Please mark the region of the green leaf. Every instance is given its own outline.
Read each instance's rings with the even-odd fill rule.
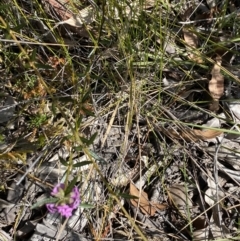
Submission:
[[[68,166],[68,162],[61,157],[59,155],[59,159],[62,165],[67,166]]]
[[[65,195],[68,195],[72,190],[76,183],[78,179],[78,176],[74,177],[74,178],[68,185],[65,191]]]
[[[59,199],[60,198],[48,198],[43,200],[42,200],[34,204],[31,208],[32,209],[34,209],[38,207],[42,206],[46,204],[52,203],[56,203]]]
[[[103,158],[99,156],[94,152],[91,150],[89,150],[89,152],[94,159],[101,162],[106,162]]]
[[[35,66],[39,69],[51,70],[54,68],[51,66],[46,64],[42,64],[36,63]]]
[[[83,143],[87,145],[88,145],[89,141],[89,140],[84,137],[81,136],[80,138]]]
[[[54,98],[60,102],[67,103],[74,103],[75,100],[70,96],[59,96]]]
[[[98,132],[94,133],[90,138],[91,139],[88,139],[82,136],[80,138],[82,142],[88,146],[92,144],[94,141],[98,133]]]
[[[92,162],[90,161],[84,161],[77,163],[73,165],[74,169],[76,167],[86,166],[84,165],[92,164]]]
[[[82,150],[82,146],[76,146],[78,147],[73,147],[73,150],[79,152],[83,151]]]
[[[79,119],[78,117],[75,125],[75,129],[78,130],[79,129],[82,122],[82,116],[79,117]]]
[[[118,193],[118,195],[126,199],[138,199],[140,198],[133,195],[131,195],[127,193]]]
[[[94,141],[98,133],[99,132],[97,132],[93,134],[90,138],[88,142],[88,146],[89,145],[93,144]]]
[[[35,61],[36,59],[36,49],[33,49],[33,50],[29,58],[31,62],[32,61]]]
[[[90,99],[91,89],[90,89],[88,90],[87,91],[85,95],[84,95],[81,101],[82,103],[86,103],[84,102],[88,101],[89,97]]]
[[[82,203],[78,206],[84,208],[94,208],[95,206],[91,204],[86,203]]]

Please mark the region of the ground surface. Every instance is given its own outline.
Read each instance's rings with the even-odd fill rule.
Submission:
[[[0,240],[24,240],[28,241],[47,240],[225,240],[239,239],[239,195],[240,191],[239,136],[240,108],[239,35],[240,18],[238,1],[231,0],[227,1],[169,1],[165,0],[133,1],[74,1],[58,0],[11,1],[5,0],[0,2],[0,82],[0,208]],[[49,198],[54,185],[61,182],[68,186],[75,185],[80,189],[81,205],[69,219],[48,212],[44,200]]]

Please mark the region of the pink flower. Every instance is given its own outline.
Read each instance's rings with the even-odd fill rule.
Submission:
[[[51,195],[59,198],[59,203],[58,201],[55,203],[46,204],[46,206],[49,212],[52,213],[58,212],[58,213],[67,218],[71,216],[74,209],[75,209],[79,206],[80,202],[80,194],[78,188],[75,186],[71,192],[66,196],[64,191],[65,187],[66,186],[62,183],[58,183],[53,189],[51,193]]]

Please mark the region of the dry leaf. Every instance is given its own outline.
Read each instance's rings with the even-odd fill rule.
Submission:
[[[216,63],[215,63],[211,72],[212,77],[210,81],[209,82],[209,86],[208,84],[209,91],[213,100],[211,104],[210,109],[216,111],[219,109],[219,100],[223,94],[224,90],[224,78],[220,71],[221,70],[220,65],[221,67],[221,58],[219,55],[216,59]]]
[[[0,230],[0,234],[1,240],[8,241],[12,241],[13,239],[14,238],[10,237],[10,235],[1,228]]]
[[[186,188],[184,185],[180,185],[176,184],[168,188],[168,195],[170,200],[173,204],[184,216],[188,216],[188,212],[189,213],[187,209],[191,208],[192,206],[192,201],[189,196],[187,192]]]
[[[210,206],[212,206],[216,203],[217,203],[219,199],[221,199],[224,195],[222,191],[218,190],[218,198],[216,194],[217,194],[217,188],[215,183],[216,182],[212,180],[211,176],[209,176],[207,181],[208,183],[208,188],[205,193],[205,199],[206,203]],[[209,175],[211,175],[210,172]]]
[[[205,141],[216,137],[222,134],[223,132],[219,130],[213,130],[209,129],[205,130],[201,130],[193,129],[193,130],[187,127],[185,127],[181,130],[177,132],[176,130],[169,129],[167,130],[161,127],[159,127],[161,131],[171,138],[174,139],[183,139],[186,141],[193,141],[195,142],[199,140],[203,140]]]
[[[210,206],[212,206],[212,216],[210,220],[212,234],[214,235],[214,238],[220,238],[223,233],[226,234],[230,232],[222,222],[221,217],[221,205],[222,201],[220,202],[225,195],[226,195],[219,187],[217,191],[217,186],[217,185],[222,187],[226,182],[225,178],[220,178],[219,176],[218,183],[216,186],[215,180],[214,182],[211,174],[210,171],[206,171],[208,172],[208,181],[207,179],[208,184],[208,188],[205,193],[205,199],[206,203]]]
[[[213,206],[214,204],[218,203],[219,200],[225,196],[224,192],[220,190],[219,189],[217,193],[217,187],[215,181],[213,181],[213,179],[212,175],[208,170],[208,177],[207,181],[208,185],[208,188],[205,193],[205,201],[209,206]],[[226,183],[226,179],[219,176],[218,179],[218,183],[217,185],[221,187]],[[218,192],[218,196],[217,198],[217,194]]]
[[[198,63],[203,63],[203,61],[198,54],[194,53],[195,49],[199,48],[198,47],[198,36],[193,32],[187,28],[186,27],[182,29],[183,33],[184,39],[187,45],[186,48],[190,53],[188,58]]]
[[[68,19],[72,17],[72,13],[64,6],[66,6],[68,1],[61,0],[60,2],[56,0],[46,0],[46,3],[47,1],[50,6],[51,4],[51,6],[58,15],[63,21]],[[47,9],[47,12],[49,12],[49,6]],[[62,1],[62,5],[61,3]]]
[[[9,207],[10,208],[14,206],[15,204],[9,202],[2,199],[0,199],[0,207],[1,209]]]
[[[239,148],[240,146],[238,142],[225,139],[224,139],[221,144],[219,148],[217,154],[215,146],[211,146],[207,147],[207,151],[210,155],[215,156],[216,154],[219,160],[224,160],[224,163],[227,163],[235,169],[240,171],[240,162],[239,164],[240,155]]]
[[[209,239],[209,229],[211,228],[207,227],[202,229],[196,230],[193,232],[193,240],[198,241],[210,240]]]
[[[233,114],[234,122],[235,124],[240,122],[240,103],[239,99],[235,99],[237,100],[234,100],[230,102],[229,101],[229,105],[228,103],[229,108]]]
[[[197,48],[198,46],[198,38],[196,34],[188,30],[190,29],[186,28],[183,28],[184,39],[188,45],[189,46],[193,48]]]
[[[228,228],[224,225],[221,219],[222,218],[221,213],[222,205],[220,204],[224,201],[221,201],[226,194],[220,189],[226,182],[225,178],[218,177],[218,183],[216,184],[209,170],[208,173],[208,178],[207,182],[209,187],[206,191],[205,193],[205,197],[204,197],[207,204],[212,207],[212,216],[210,220],[210,225],[211,231],[214,237],[214,238],[218,238],[222,237],[222,234],[228,234],[229,232]],[[217,191],[217,185],[220,187]]]
[[[217,225],[217,224],[213,222],[215,221],[212,219],[210,219],[210,229],[213,236],[213,240],[221,239],[222,238],[227,238],[224,240],[230,240],[231,236],[232,237],[228,229],[224,224],[220,225]]]
[[[194,231],[192,235],[193,235],[193,240],[196,241],[204,240],[208,240],[209,234],[209,225],[207,225],[206,216],[203,215],[203,216],[198,217],[197,219],[193,221],[193,223]]]
[[[212,216],[210,220],[210,225],[207,226],[207,227],[200,229],[196,229],[193,233],[193,240],[195,241],[195,240],[197,241],[209,240],[210,236],[209,238],[210,232],[212,237],[213,236],[215,241],[215,239],[218,239],[222,237],[223,238],[229,237],[228,238],[232,237],[229,235],[229,231],[224,224],[220,226],[216,224],[214,220],[213,215]],[[226,240],[228,239],[224,239]]]
[[[208,121],[207,122],[204,126],[214,128],[220,128],[221,126],[221,125],[226,123],[225,119],[227,119],[226,115],[224,114],[226,113],[220,113],[220,114],[213,118]]]
[[[92,23],[95,20],[94,15],[94,10],[92,6],[89,6],[80,11],[78,15],[75,15],[68,19],[57,24],[67,24],[73,27],[83,27],[84,25],[88,25]]]
[[[166,205],[157,203],[151,204],[151,203],[148,198],[148,194],[146,192],[142,191],[141,192],[136,188],[134,184],[130,183],[130,195],[136,196],[140,198],[138,199],[131,199],[131,203],[132,203],[134,207],[138,207],[139,205],[140,210],[145,214],[150,215],[148,216],[153,216],[157,210],[157,209],[162,210],[166,209],[167,207]]]
[[[214,138],[222,134],[222,131],[218,130],[213,130],[210,129],[206,130],[193,130],[193,132],[195,136],[196,137],[202,140],[206,140]]]

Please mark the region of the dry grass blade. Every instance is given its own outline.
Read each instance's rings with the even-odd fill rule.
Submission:
[[[120,103],[120,102],[119,100],[112,114],[111,118],[109,122],[109,124],[107,128],[106,132],[102,139],[101,144],[102,149],[104,145],[108,136],[112,126],[115,119],[116,114]]]

